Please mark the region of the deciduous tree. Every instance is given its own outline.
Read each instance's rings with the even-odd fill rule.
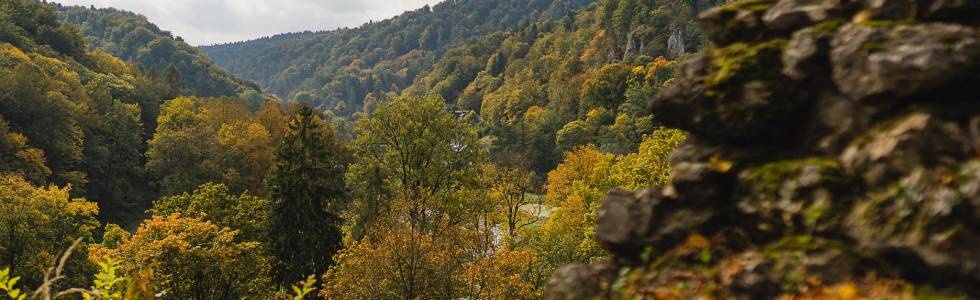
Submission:
[[[35,187],[18,176],[0,175],[0,265],[8,267],[15,273],[24,275],[23,282],[28,286],[39,286],[46,271],[54,262],[59,253],[70,246],[75,240],[80,238],[85,242],[92,241],[93,231],[100,227],[96,218],[98,210],[97,204],[81,199],[71,199],[69,195],[70,189],[53,186],[43,187]],[[66,283],[83,285],[85,270],[90,267],[85,260],[84,247],[80,247],[67,266],[66,274],[71,274]]]
[[[244,242],[237,238],[238,231],[226,227],[222,228],[204,220],[174,214],[166,217],[156,216],[142,224],[135,234],[109,255],[120,260],[128,274],[137,274],[146,269],[154,270],[151,285],[153,290],[163,292],[163,299],[224,299],[263,298],[267,296],[268,279],[267,274],[270,267],[257,242]]]
[[[265,199],[244,193],[237,195],[232,194],[228,187],[222,184],[207,183],[199,187],[192,193],[184,193],[180,195],[165,197],[155,201],[151,213],[156,216],[168,216],[174,214],[181,214],[182,216],[202,218],[219,226],[229,227],[239,231],[238,238],[247,241],[264,241],[267,237],[269,206],[269,201]]]

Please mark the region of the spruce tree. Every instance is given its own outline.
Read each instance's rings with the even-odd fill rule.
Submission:
[[[278,262],[274,272],[275,280],[282,285],[289,285],[309,275],[321,276],[331,263],[331,258],[340,247],[342,238],[340,227],[342,223],[340,212],[347,201],[344,180],[345,169],[349,156],[344,147],[337,141],[333,132],[309,107],[303,107],[289,124],[287,131],[276,151],[275,166],[267,181],[271,203],[269,239],[271,252]]]

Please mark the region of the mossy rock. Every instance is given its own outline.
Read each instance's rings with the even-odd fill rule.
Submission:
[[[928,286],[909,282],[901,279],[845,241],[823,238],[807,235],[789,235],[760,247],[727,253],[724,245],[694,234],[685,244],[660,257],[652,258],[647,265],[620,268],[617,276],[602,299],[789,299],[965,299],[961,291],[940,291]],[[706,255],[700,253],[709,253],[709,259],[698,259]]]
[[[807,232],[823,232],[836,230],[841,221],[835,212],[847,208],[850,202],[845,196],[852,190],[851,180],[844,175],[839,164],[833,160],[817,157],[792,160],[778,161],[747,169],[740,173],[737,193],[737,207],[741,212],[755,217],[756,228],[763,231],[778,232],[787,231],[800,233]]]
[[[708,48],[708,54],[711,58],[711,75],[706,78],[706,83],[709,88],[709,92],[726,84],[731,83],[740,78],[763,79],[779,80],[779,69],[772,66],[773,61],[777,62],[787,44],[787,39],[774,39],[758,44],[737,43],[721,48]]]
[[[834,33],[840,28],[847,24],[847,20],[840,18],[834,18],[832,19],[826,20],[817,24],[813,26],[814,29],[825,33]]]
[[[914,100],[929,102],[944,100],[951,101],[962,98],[970,100],[977,99],[970,88],[976,81],[976,71],[980,66],[980,31],[975,27],[941,23],[916,23],[910,26],[901,21],[865,21],[846,24],[838,29],[831,42],[830,62],[833,68],[833,79],[839,91],[850,98],[886,108],[898,105],[903,101]],[[953,92],[942,96],[936,95],[945,91]]]
[[[810,101],[806,94],[795,94],[795,83],[782,74],[781,56],[787,43],[786,39],[774,39],[755,44],[737,43],[722,47],[713,47],[706,50],[704,54],[693,58],[682,68],[682,74],[659,94],[653,105],[653,113],[668,126],[683,129],[709,141],[760,140],[774,141],[776,135],[789,133],[786,126],[798,124],[796,114]]]
[[[901,265],[921,270],[916,265],[921,264],[937,274],[962,278],[980,283],[980,249],[980,233],[977,229],[980,212],[980,161],[972,161],[960,165],[958,169],[942,167],[931,169],[918,169],[884,188],[875,191],[856,203],[846,221],[849,235],[864,248],[881,256],[898,257],[905,261]]]
[[[752,42],[764,40],[767,34],[762,18],[766,11],[775,4],[776,0],[743,0],[709,10],[701,14],[699,18],[704,27],[704,31],[710,40],[719,45],[726,45],[737,42]]]

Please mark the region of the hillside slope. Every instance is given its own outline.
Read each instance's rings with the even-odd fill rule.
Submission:
[[[160,102],[177,96],[179,86],[156,73],[148,72],[100,50],[89,51],[83,36],[76,27],[58,21],[54,5],[32,0],[0,1],[0,173],[18,174],[36,184],[71,184],[72,196],[83,196],[98,202],[107,220],[126,214],[140,214],[152,191],[147,184],[142,172],[144,140],[155,130]]]
[[[112,8],[96,9],[74,6],[58,6],[58,15],[60,19],[81,28],[92,48],[100,48],[128,62],[139,64],[153,72],[164,73],[169,66],[174,66],[179,73],[185,94],[203,96],[234,96],[248,89],[259,90],[258,85],[232,76],[210,61],[202,51],[186,43],[179,37],[174,37],[170,32],[164,31],[141,15]]]
[[[546,20],[469,41],[448,51],[431,69],[404,92],[417,95],[438,94],[459,109],[477,114],[496,154],[516,154],[530,158],[538,174],[546,174],[561,159],[562,153],[591,143],[605,151],[620,154],[636,151],[644,135],[650,134],[657,126],[655,119],[643,108],[664,82],[674,76],[674,61],[681,60],[704,45],[706,40],[695,20],[696,14],[723,1],[661,0],[602,0],[585,9],[557,20]]]
[[[511,28],[519,24],[545,19],[556,19],[587,5],[590,0],[458,0],[444,2],[431,7],[427,6],[384,21],[369,23],[356,28],[313,33],[309,32],[286,34],[251,41],[211,46],[201,48],[217,63],[234,74],[257,82],[265,88],[282,96],[293,98],[325,108],[335,108],[337,103],[344,103],[342,110],[357,111],[365,96],[372,93],[377,96],[389,93],[398,93],[412,83],[418,75],[425,72],[448,48],[458,45],[467,39]]]

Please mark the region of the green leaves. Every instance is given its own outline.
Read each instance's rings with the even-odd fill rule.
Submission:
[[[478,140],[475,128],[454,116],[440,97],[407,97],[397,99],[378,108],[372,117],[359,123],[357,129],[360,136],[354,144],[355,162],[346,176],[357,197],[354,204],[358,214],[356,226],[371,227],[370,219],[377,217],[381,207],[389,207],[393,201],[404,201],[414,208],[407,217],[413,226],[428,227],[426,214],[438,215],[453,214],[453,203],[461,189],[477,183],[476,168],[486,155]]]
[[[202,53],[196,48],[185,43],[178,37],[171,37],[170,32],[164,32],[141,16],[118,10],[94,10],[83,7],[62,6],[58,8],[60,18],[66,22],[79,27],[87,34],[92,47],[104,49],[125,61],[141,65],[156,73],[162,73],[162,79],[167,85],[172,98],[186,89],[191,95],[210,96],[232,96],[243,90],[258,89],[252,83],[233,77],[216,66]]]
[[[96,274],[93,280],[93,286],[90,291],[82,293],[84,300],[118,300],[122,299],[129,279],[116,273],[120,271],[120,262],[111,258],[107,258],[102,261],[97,263],[100,271]]]
[[[317,281],[315,275],[310,275],[299,285],[292,285],[291,287],[293,294],[291,299],[296,300],[302,300],[306,298],[306,296],[315,291],[315,286]]]
[[[17,300],[22,300],[26,298],[26,294],[21,292],[21,290],[15,288],[15,286],[20,279],[20,277],[11,277],[10,271],[9,267],[0,270],[0,291],[5,292],[10,299]]]

